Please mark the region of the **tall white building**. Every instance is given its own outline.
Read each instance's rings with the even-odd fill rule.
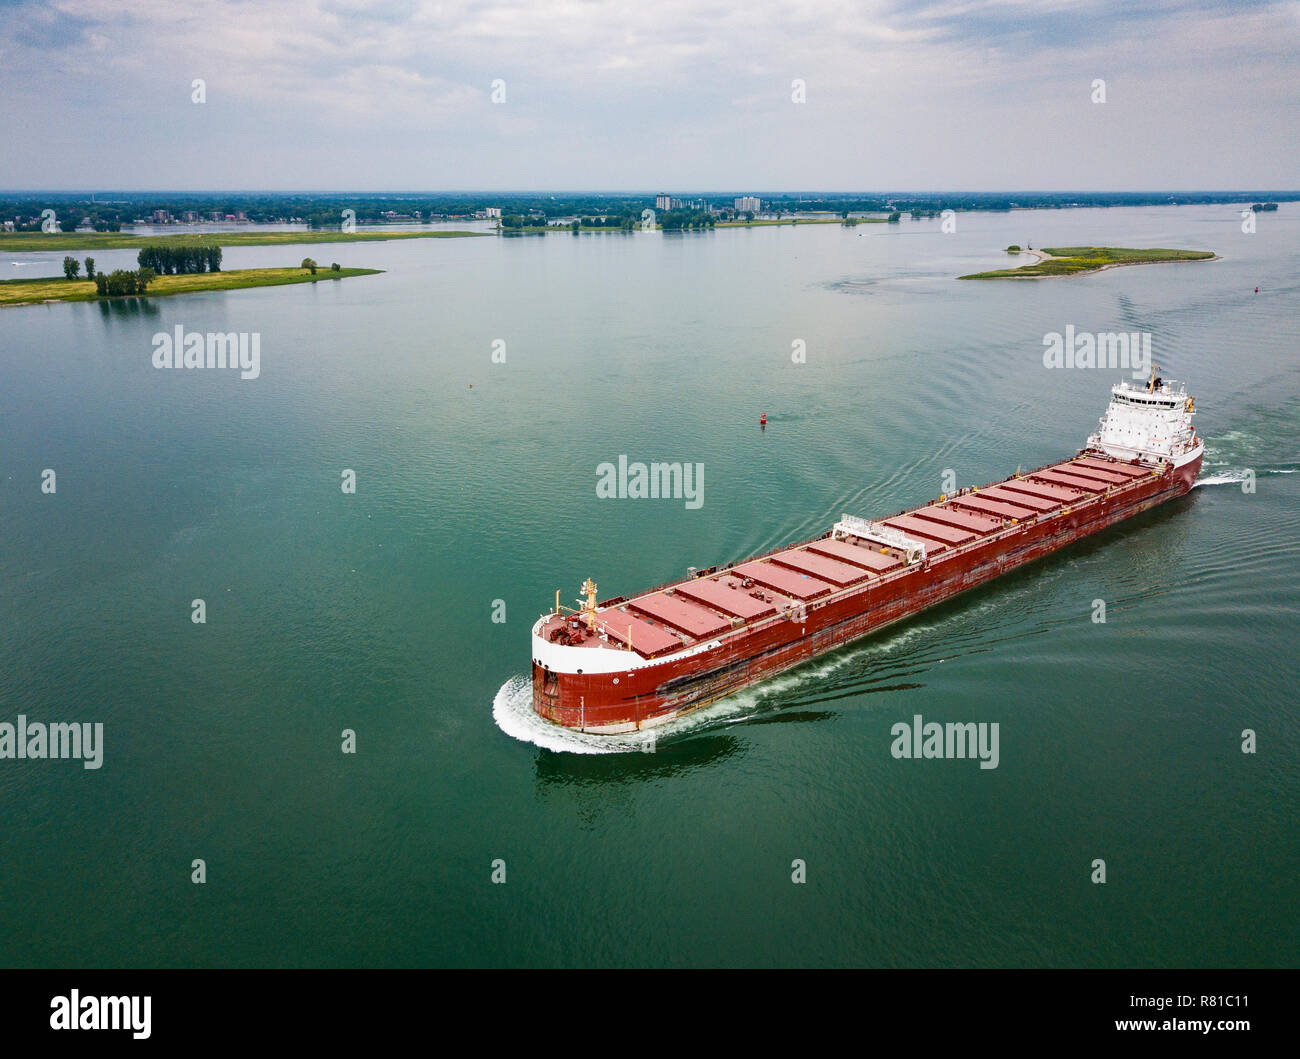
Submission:
[[[656,196],[655,203],[656,210],[667,211],[671,209],[671,197],[665,193],[661,193]]]
[[[756,213],[761,210],[761,202],[759,198],[755,196],[745,196],[734,199],[736,212],[747,212],[751,211]]]

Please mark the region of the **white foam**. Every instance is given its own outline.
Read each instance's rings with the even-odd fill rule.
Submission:
[[[1239,484],[1247,480],[1244,471],[1234,471],[1225,472],[1198,477],[1192,488],[1217,485]]]

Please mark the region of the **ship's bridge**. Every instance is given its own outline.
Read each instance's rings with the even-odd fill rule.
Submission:
[[[1112,398],[1105,415],[1099,420],[1099,430],[1088,439],[1088,447],[1123,460],[1136,458],[1157,461],[1166,460],[1178,463],[1201,444],[1190,419],[1195,413],[1194,399],[1188,395],[1182,383],[1161,381],[1154,373],[1146,385],[1134,386],[1124,381],[1112,388]]]

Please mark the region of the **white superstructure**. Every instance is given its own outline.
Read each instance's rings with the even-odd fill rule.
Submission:
[[[1138,458],[1154,461],[1167,461],[1179,467],[1200,455],[1203,445],[1192,424],[1195,406],[1182,383],[1163,382],[1153,373],[1147,385],[1135,386],[1122,382],[1112,388],[1112,398],[1105,414],[1099,421],[1099,430],[1088,438],[1088,447],[1126,461]]]

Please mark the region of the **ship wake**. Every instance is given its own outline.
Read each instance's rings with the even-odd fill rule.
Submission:
[[[1229,485],[1240,484],[1249,480],[1249,472],[1245,469],[1231,470],[1200,476],[1194,484],[1193,488],[1208,486]],[[1265,468],[1254,472],[1256,476],[1276,474],[1283,475],[1296,473],[1294,469],[1269,469]]]

